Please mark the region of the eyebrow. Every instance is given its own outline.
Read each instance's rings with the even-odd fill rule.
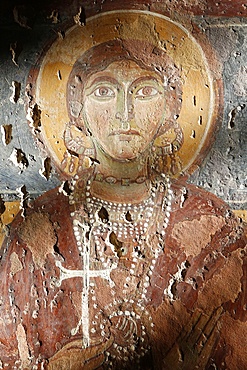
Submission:
[[[96,77],[89,86],[86,87],[86,89],[89,89],[94,85],[100,82],[108,82],[114,85],[119,85],[119,82],[115,79],[109,76],[99,76],[101,77]]]
[[[137,84],[141,82],[149,81],[150,80],[154,80],[157,84],[161,84],[161,83],[156,77],[152,76],[143,76],[141,77],[140,77],[135,80],[131,83],[131,86]],[[163,84],[162,85],[163,87]]]
[[[106,82],[110,83],[115,86],[120,86],[120,83],[114,78],[110,76],[103,76],[105,75],[97,77],[91,82],[91,84],[84,89],[86,90],[91,89],[93,85],[95,85],[98,83]],[[153,76],[142,76],[140,77],[139,77],[130,84],[130,87],[143,82],[147,81],[147,82],[151,80],[157,83],[158,84],[164,85],[155,77]]]

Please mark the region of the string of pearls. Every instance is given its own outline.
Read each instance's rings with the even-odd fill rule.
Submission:
[[[120,328],[130,325],[134,327],[139,322],[141,326],[141,331],[138,339],[141,344],[140,352],[136,353],[135,345],[130,343],[126,340],[126,345],[114,344],[114,350],[107,354],[106,364],[110,370],[112,368],[115,357],[128,360],[137,358],[144,356],[150,349],[147,341],[147,328],[142,323],[142,316],[148,318],[148,326],[153,330],[154,325],[153,320],[145,304],[148,291],[157,260],[163,249],[164,239],[169,222],[172,208],[172,200],[173,194],[170,183],[169,178],[163,175],[162,180],[152,187],[149,198],[138,204],[109,202],[92,196],[90,192],[91,182],[89,181],[86,187],[85,201],[88,212],[90,216],[88,225],[87,226],[79,210],[71,213],[73,221],[73,227],[79,251],[83,258],[83,243],[85,243],[85,234],[89,229],[93,238],[101,269],[106,269],[110,267],[110,263],[105,253],[105,249],[107,240],[105,236],[111,232],[114,232],[119,240],[124,244],[128,245],[134,242],[137,246],[130,258],[129,275],[127,276],[121,292],[121,298],[117,298],[117,293],[113,288],[112,293],[113,299],[101,308],[105,312],[109,311],[109,318],[116,321]],[[90,290],[93,308],[96,312],[92,323],[91,332],[92,336],[100,329],[100,335],[104,338],[106,334],[104,328],[105,323],[101,319],[96,295],[94,291],[94,281],[90,282]],[[138,289],[135,294],[130,295],[129,289],[138,273],[139,266],[143,266],[143,272],[140,278]],[[159,243],[149,242],[149,229],[152,225],[156,228]],[[145,252],[146,247],[148,252],[148,257],[144,263],[142,257]],[[105,219],[99,216],[99,211],[105,209]],[[73,193],[70,198],[71,204],[74,204]],[[125,304],[128,310],[120,310]],[[154,225],[156,218],[160,223]],[[88,251],[90,255],[90,244]]]
[[[87,186],[86,199],[87,208],[90,214],[90,219],[92,226],[97,220],[97,224],[102,226],[100,232],[107,226],[116,234],[119,239],[127,240],[128,238],[135,239],[139,238],[146,233],[149,225],[149,222],[154,212],[155,199],[157,194],[157,189],[153,186],[149,198],[138,204],[109,202],[95,197],[90,197],[90,181]],[[102,207],[106,212],[107,216],[107,220],[100,222],[98,215]]]

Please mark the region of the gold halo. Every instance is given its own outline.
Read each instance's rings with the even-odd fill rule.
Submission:
[[[35,88],[36,102],[41,110],[41,139],[49,156],[51,156],[59,172],[61,173],[61,164],[66,149],[63,139],[63,135],[66,125],[69,121],[66,103],[66,88],[69,75],[75,62],[85,51],[94,46],[117,38],[128,39],[145,40],[166,50],[167,54],[172,58],[177,66],[181,68],[183,85],[183,98],[182,107],[178,121],[183,131],[184,137],[184,143],[178,154],[182,166],[181,173],[188,173],[192,171],[205,153],[215,128],[215,120],[217,109],[218,94],[215,82],[212,77],[205,55],[200,45],[183,26],[164,16],[153,13],[142,11],[114,11],[100,14],[87,19],[86,27],[75,25],[67,31],[64,39],[57,39],[51,46],[43,58],[37,77]]]

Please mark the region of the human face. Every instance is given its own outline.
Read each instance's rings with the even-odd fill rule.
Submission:
[[[112,62],[104,71],[97,72],[89,78],[85,86],[84,95],[84,118],[89,129],[95,141],[103,150],[106,153],[116,160],[124,161],[136,158],[145,150],[152,141],[163,119],[165,108],[164,88],[161,78],[157,73],[143,69],[133,61]]]

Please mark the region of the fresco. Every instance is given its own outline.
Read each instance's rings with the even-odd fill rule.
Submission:
[[[47,154],[46,171],[51,159],[63,182],[60,186],[45,193],[28,206],[24,202],[22,212],[15,218],[1,250],[0,358],[2,365],[20,369],[213,369],[244,369],[247,364],[245,352],[246,324],[246,291],[244,251],[246,240],[242,223],[232,215],[226,204],[214,195],[186,182],[186,175],[193,171],[206,154],[216,129],[221,88],[217,71],[213,72],[216,61],[207,43],[204,49],[182,26],[166,17],[144,12],[108,12],[89,19],[85,27],[73,26],[63,40],[59,39],[50,46],[36,71],[30,73],[27,111],[31,129]]]
[[[148,65],[148,69],[159,70],[162,76],[162,69],[169,68],[171,76],[163,73],[164,85],[171,83],[175,84],[179,80],[182,87],[181,96],[175,96],[176,92],[169,94],[169,98],[166,121],[177,121],[177,126],[181,127],[186,145],[182,146],[179,156],[181,164],[180,172],[186,170],[196,162],[203,147],[206,146],[207,136],[211,131],[215,131],[215,127],[210,127],[214,123],[212,117],[217,113],[220,87],[216,88],[218,80],[210,75],[208,63],[200,46],[188,33],[183,27],[165,17],[160,17],[142,12],[118,12],[118,20],[116,25],[116,16],[114,12],[104,17],[94,17],[87,21],[87,27],[75,27],[68,31],[63,41],[59,40],[48,50],[35,83],[32,78],[32,92],[36,97],[36,103],[41,111],[42,129],[42,137],[46,144],[47,148],[55,159],[59,168],[66,148],[61,141],[66,124],[71,121],[67,107],[64,103],[67,92],[67,82],[72,66],[86,51],[90,52],[90,48],[101,44],[101,48],[95,48],[91,60],[97,58],[99,64],[92,67],[96,70],[101,64],[101,57],[107,59],[114,58],[103,44],[107,42],[119,39],[121,44],[117,46],[131,52],[133,60],[141,60]],[[169,131],[167,126],[167,131],[156,140],[156,147],[161,148],[167,147],[172,141],[173,133]],[[165,59],[171,58],[170,66],[165,66],[164,55]],[[55,106],[50,104],[50,100],[56,102]],[[168,81],[174,74],[174,81]],[[74,109],[80,109],[74,102]],[[30,109],[36,106],[31,102]],[[210,60],[214,62],[212,54]],[[133,41],[133,32],[136,36]],[[156,149],[161,154],[162,150]],[[138,14],[138,21],[135,19]],[[174,86],[168,88],[172,90]],[[178,142],[179,150],[181,146]]]

